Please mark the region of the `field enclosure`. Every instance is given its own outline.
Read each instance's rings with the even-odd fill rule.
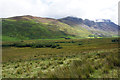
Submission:
[[[3,69],[2,73],[3,78],[118,78],[119,74],[118,69],[120,69],[120,60],[118,60],[119,55],[118,54],[118,40],[115,38],[97,38],[95,39],[78,39],[58,40],[27,40],[21,41],[7,42],[3,42],[3,52],[2,56],[3,64]]]

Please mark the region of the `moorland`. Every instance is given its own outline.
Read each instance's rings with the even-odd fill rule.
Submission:
[[[2,21],[2,65],[2,77],[5,78],[118,78],[119,76],[120,65],[119,54],[119,38],[118,33],[119,29],[118,25],[109,20],[102,20],[102,22],[97,22],[86,19],[84,20],[80,18],[74,17],[67,17],[59,19],[45,18],[27,15],[25,16],[19,16],[7,18],[3,18]]]
[[[118,39],[116,38],[97,38],[93,39],[82,39],[56,40],[34,40],[14,41],[7,41],[3,42],[3,54],[2,58],[3,62],[3,67],[2,74],[3,78],[118,78],[118,72],[120,68],[120,60],[117,58],[119,57],[118,52]]]

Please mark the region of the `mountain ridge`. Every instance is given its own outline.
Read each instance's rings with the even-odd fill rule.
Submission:
[[[22,16],[18,16],[6,18],[2,18],[2,22],[3,28],[2,26],[3,32],[3,36],[7,36],[12,38],[27,39],[44,39],[65,37],[74,37],[78,38],[95,37],[105,37],[117,35],[117,25],[114,23],[110,21],[111,22],[95,22],[87,19],[83,20],[82,18],[73,17],[69,16],[64,18],[59,19],[47,18],[38,17],[29,15],[26,15]],[[109,28],[106,28],[107,27]]]
[[[101,19],[103,20],[102,22],[96,22],[91,20],[93,20],[85,19],[84,21],[83,19],[80,18],[76,18],[76,17],[66,17],[66,18],[59,19],[59,21],[66,23],[67,24],[72,26],[76,26],[76,25],[87,25],[88,27],[91,27],[95,29],[98,29],[103,31],[107,31],[107,32],[114,32],[114,34],[117,34],[118,33],[118,25],[117,25],[110,20],[107,19]],[[74,24],[75,22],[76,24]],[[103,21],[105,21],[103,22]]]

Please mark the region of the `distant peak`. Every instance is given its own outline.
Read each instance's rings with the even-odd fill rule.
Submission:
[[[111,22],[111,20],[109,19],[96,19],[96,22]]]
[[[82,21],[84,19],[72,16],[68,16],[60,19],[71,20],[78,20]]]
[[[64,18],[71,18],[82,19],[74,16],[68,16]]]
[[[78,18],[74,16],[66,16],[68,17],[64,17],[67,18]]]

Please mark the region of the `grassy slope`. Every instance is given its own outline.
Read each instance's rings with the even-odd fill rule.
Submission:
[[[3,40],[6,41],[18,39],[18,40],[21,39],[53,39],[63,37],[74,37],[72,36],[76,37],[75,36],[80,38],[81,37],[89,37],[87,36],[91,34],[91,33],[84,29],[82,29],[74,28],[66,24],[53,19],[40,18],[32,17],[32,20],[31,17],[23,17],[25,16],[22,17],[21,16],[19,20],[10,18],[8,19],[3,19],[2,26],[3,26],[2,30],[3,28]]]
[[[27,21],[23,20],[19,21],[18,21],[7,20],[3,21],[3,35],[8,36],[10,36],[14,38],[25,39],[33,39],[48,38],[53,38],[54,37],[55,38],[56,37],[54,33],[53,35],[54,32],[49,31],[46,26],[47,25],[44,25],[40,23],[36,23],[31,21]],[[59,35],[64,35],[62,33],[58,32]],[[4,37],[3,38],[4,40]]]

